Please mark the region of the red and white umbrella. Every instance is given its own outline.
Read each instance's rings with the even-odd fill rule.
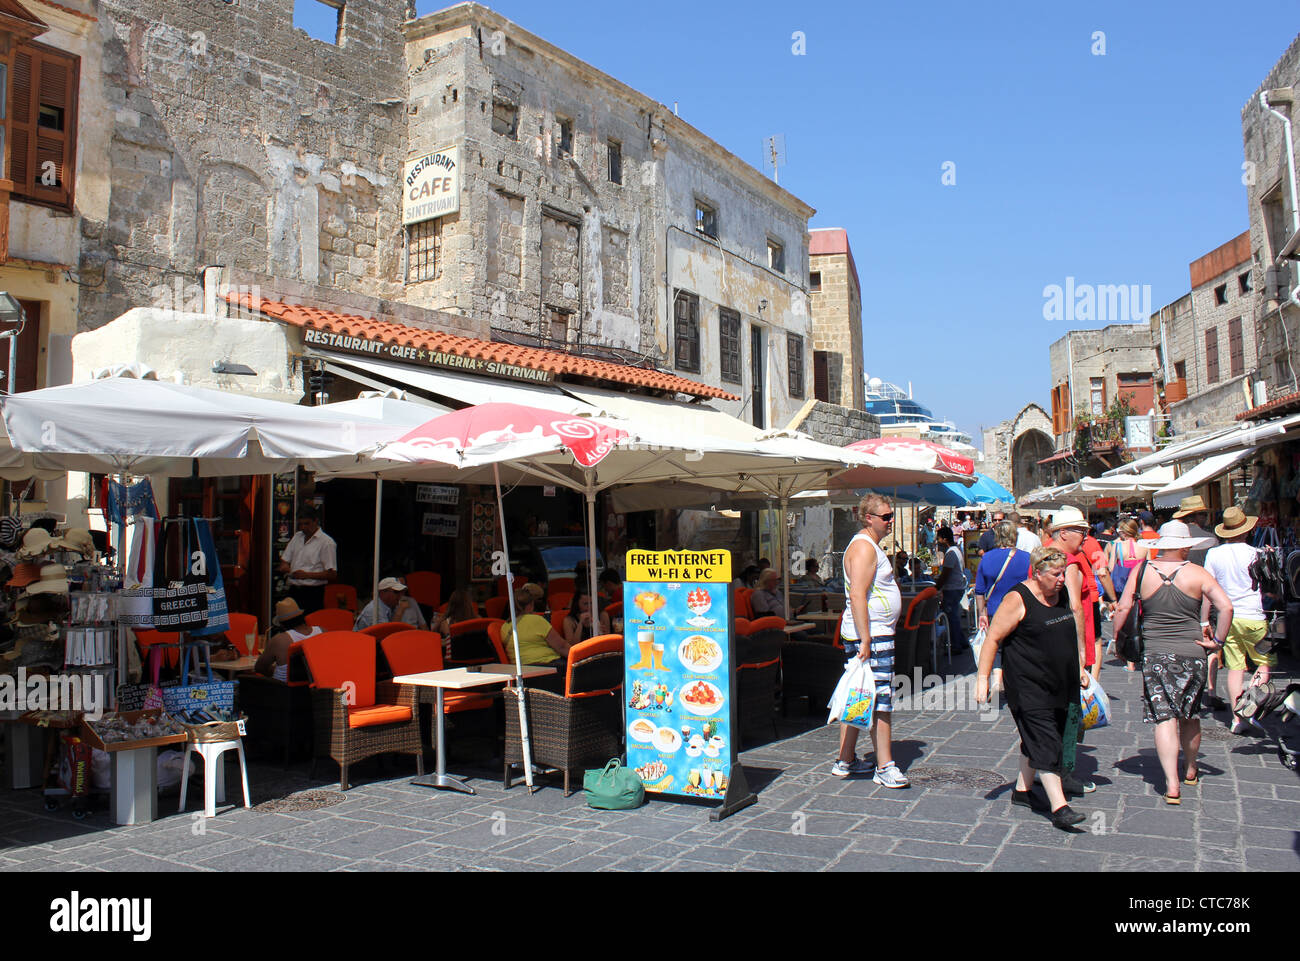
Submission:
[[[930,471],[949,476],[935,477],[927,482],[957,481],[969,484],[975,481],[974,460],[944,446],[917,438],[893,437],[881,437],[855,442],[846,446],[845,450],[869,455],[891,465],[896,465],[902,471]],[[832,484],[836,487],[888,487],[916,483],[915,476],[893,478],[888,475],[888,469],[867,472],[854,469],[837,476]]]

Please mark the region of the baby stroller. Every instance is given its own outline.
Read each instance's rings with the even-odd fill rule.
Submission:
[[[1300,715],[1300,683],[1291,683],[1284,689],[1280,690],[1269,681],[1246,688],[1239,697],[1235,706],[1235,712],[1241,717],[1258,721],[1281,708],[1281,719],[1284,724]],[[1275,736],[1280,761],[1287,769],[1300,772],[1300,741],[1293,740],[1289,743],[1279,731]]]

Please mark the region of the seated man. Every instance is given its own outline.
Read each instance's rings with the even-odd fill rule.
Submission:
[[[784,603],[779,588],[780,574],[775,568],[767,568],[759,576],[759,586],[750,596],[750,602],[756,619],[766,616],[776,616],[787,620]],[[811,602],[807,601],[793,612],[797,615],[804,612]]]
[[[277,603],[272,621],[273,629],[279,630],[272,634],[254,667],[255,672],[282,682],[287,682],[288,659],[291,644],[320,633],[320,628],[307,626],[303,612],[293,598],[286,598]]]
[[[408,588],[399,578],[387,577],[378,583],[378,598],[372,600],[362,608],[355,619],[354,630],[360,631],[376,624],[398,621],[409,624],[413,629],[427,630],[428,625],[418,603],[406,593]]]
[[[794,582],[797,585],[820,588],[824,585],[824,581],[819,575],[819,562],[813,558],[808,558],[805,563],[805,573]]]

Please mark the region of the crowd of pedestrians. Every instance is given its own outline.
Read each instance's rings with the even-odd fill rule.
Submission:
[[[1247,541],[1258,520],[1232,506],[1210,534],[1210,513],[1199,497],[1190,497],[1159,529],[1150,511],[1091,524],[1079,510],[1065,507],[1043,521],[1041,537],[1032,518],[997,513],[980,536],[974,588],[976,609],[973,625],[981,641],[976,672],[976,701],[989,702],[999,682],[1020,737],[1021,762],[1011,794],[1011,805],[1047,813],[1054,825],[1067,831],[1086,819],[1067,802],[1097,789],[1074,774],[1074,757],[1083,738],[1079,695],[1099,680],[1103,659],[1102,623],[1107,615],[1122,627],[1139,603],[1144,658],[1127,666],[1143,675],[1143,721],[1151,724],[1167,806],[1180,805],[1183,788],[1198,786],[1201,702],[1223,665],[1231,706],[1248,685],[1267,681],[1277,658],[1260,649],[1267,630],[1263,598],[1248,572],[1257,552]],[[882,786],[900,790],[910,783],[891,755],[894,636],[901,608],[893,561],[880,545],[893,527],[893,511],[886,499],[868,494],[856,510],[861,527],[844,554],[845,611],[840,638],[848,657],[868,662],[876,678],[878,699],[871,735],[874,758],[857,756],[858,729],[842,725],[839,754],[830,771],[835,777],[871,776]],[[966,586],[962,532],[928,518],[917,535],[942,561],[937,583],[957,654],[968,646],[961,605]],[[1253,723],[1234,715],[1233,733],[1251,734]],[[1041,783],[1045,799],[1034,793],[1035,779]]]

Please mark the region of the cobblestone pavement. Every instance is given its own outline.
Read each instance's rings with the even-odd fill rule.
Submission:
[[[0,791],[0,871],[350,870],[911,871],[1049,870],[1054,871],[1296,871],[1300,863],[1300,777],[1281,766],[1272,740],[1231,736],[1221,715],[1205,723],[1199,787],[1184,787],[1181,807],[1165,806],[1151,728],[1141,723],[1140,678],[1109,664],[1102,676],[1116,715],[1111,727],[1088,733],[1078,770],[1096,782],[1098,791],[1072,803],[1089,817],[1078,834],[1056,831],[1043,816],[1010,806],[1009,790],[1018,759],[1018,741],[1005,706],[990,721],[969,710],[933,709],[895,714],[896,757],[914,781],[910,790],[888,790],[867,779],[836,780],[827,773],[837,747],[836,730],[797,717],[782,723],[781,738],[742,755],[760,802],[720,823],[710,823],[705,807],[658,801],[630,813],[588,810],[580,791],[565,799],[554,776],[532,797],[521,785],[504,792],[498,768],[462,762],[453,752],[450,770],[471,776],[477,797],[413,787],[405,761],[356,768],[357,785],[340,798],[336,784],[308,780],[305,771],[255,763],[250,769],[255,804],[306,790],[320,791],[330,806],[277,813],[226,806],[211,820],[190,814],[177,815],[175,795],[161,800],[162,817],[152,824],[117,828],[101,808],[79,823],[66,812],[45,813],[38,791]],[[237,797],[238,769],[230,767],[226,782]],[[1275,716],[1264,723],[1275,733],[1281,725]]]

